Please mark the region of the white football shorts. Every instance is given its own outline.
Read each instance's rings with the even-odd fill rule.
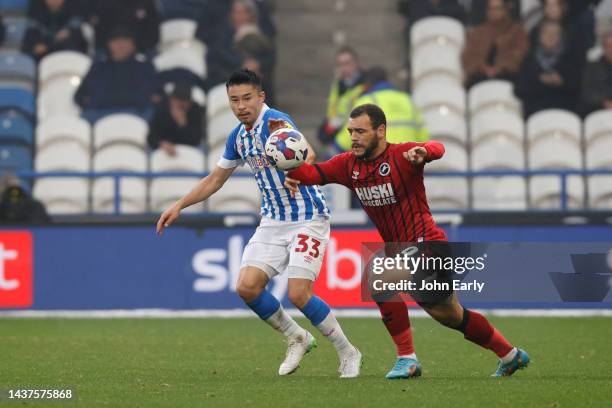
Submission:
[[[321,218],[305,221],[288,222],[275,220],[264,217],[246,246],[243,254],[241,267],[248,266],[253,266],[262,270],[271,278],[288,270],[288,278],[301,278],[315,281],[319,273],[330,235],[330,224],[329,219]]]

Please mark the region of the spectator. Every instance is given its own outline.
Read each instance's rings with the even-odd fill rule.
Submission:
[[[466,79],[466,83],[468,87],[487,79],[502,79],[513,80],[518,72],[528,49],[528,41],[527,36],[521,24],[512,20],[507,3],[503,0],[488,0],[487,21],[476,27],[469,32],[462,58]]]
[[[43,204],[31,197],[18,178],[11,175],[5,175],[1,183],[3,187],[0,198],[0,223],[6,224],[11,223],[23,223],[39,224],[51,222]]]
[[[254,72],[262,79],[262,89],[265,93],[266,97],[266,103],[271,106],[276,106],[275,99],[274,89],[269,78],[266,77],[263,71],[262,65],[259,60],[249,57],[243,61],[242,67]]]
[[[426,17],[433,16],[447,16],[458,20],[463,23],[465,20],[465,10],[462,5],[459,4],[458,0],[400,0],[398,7],[401,14],[405,16],[407,20],[408,26],[410,26],[419,20]]]
[[[550,21],[560,24],[562,28],[562,40],[564,48],[572,50],[578,59],[576,62],[583,66],[587,49],[594,43],[593,36],[594,29],[593,25],[587,27],[583,24],[579,24],[578,20],[580,16],[585,10],[578,10],[574,7],[575,12],[581,14],[575,15],[569,13],[570,9],[566,0],[543,0],[543,17],[540,23]],[[539,26],[537,26],[530,32],[530,44],[535,47],[539,40]]]
[[[612,32],[607,32],[603,37],[602,41],[603,51],[603,55],[599,61],[594,62],[587,64],[583,76],[581,95],[581,102],[583,113],[587,114],[600,109],[612,109]]]
[[[488,0],[471,0],[468,10],[468,24],[471,26],[477,26],[482,24],[486,21],[487,17],[487,6]],[[520,20],[521,10],[521,0],[507,0],[506,3],[508,7],[509,12],[512,19],[516,21]]]
[[[96,43],[97,49],[103,49],[109,40],[109,36],[114,27],[120,26],[129,27],[134,34],[134,39],[137,51],[144,53],[150,53],[154,51],[159,41],[159,32],[160,18],[154,0],[98,0],[93,9],[93,14],[89,19],[95,29]]]
[[[229,24],[217,25],[214,32],[203,28],[199,30],[202,39],[208,46],[207,58],[208,78],[211,86],[224,82],[229,74],[243,65],[245,60],[249,58],[256,58],[262,66],[262,73],[272,82],[274,59],[274,48],[271,38],[265,35],[258,24],[259,15],[256,3],[252,0],[233,0],[229,15]]]
[[[355,101],[354,106],[370,103],[376,104],[385,112],[387,119],[386,133],[389,143],[401,143],[410,141],[423,142],[429,140],[429,134],[425,126],[420,112],[407,93],[395,89],[387,80],[387,74],[384,68],[377,66],[365,71],[363,85],[364,91],[360,97]],[[351,140],[346,125],[337,133],[335,141],[338,148],[342,151],[347,151],[351,149]]]
[[[576,102],[578,94],[580,75],[580,68],[576,61],[575,53],[563,45],[561,24],[551,21],[546,21],[540,25],[538,42],[525,60],[518,78],[515,90],[517,94],[523,101],[525,116],[527,117],[534,113],[544,109],[555,108],[571,110],[576,110]]]
[[[49,53],[61,50],[72,50],[86,52],[87,44],[81,32],[82,17],[77,0],[39,0],[32,2],[28,13],[29,21],[22,45],[23,52],[30,54],[38,61]]]
[[[363,91],[363,74],[356,51],[349,47],[343,47],[336,53],[335,66],[335,78],[332,84],[327,103],[327,112],[319,133],[319,137],[322,143],[327,145],[333,141],[338,131],[344,124],[348,117],[350,112],[356,101]]]
[[[113,30],[109,35],[108,46],[109,56],[94,62],[81,84],[75,95],[75,101],[83,110],[83,117],[87,119],[92,123],[103,116],[118,112],[127,112],[136,114],[148,120],[152,111],[152,103],[159,99],[158,94],[159,90],[157,73],[151,62],[141,55],[136,55],[134,40],[129,30],[120,27]]]
[[[194,146],[200,146],[203,134],[203,119],[204,111],[202,107],[192,100],[192,85],[188,83],[176,83],[172,92],[165,102],[160,104],[156,110],[150,125],[150,132],[148,136],[148,143],[152,149],[162,148],[169,156],[176,156],[175,144],[180,144]]]

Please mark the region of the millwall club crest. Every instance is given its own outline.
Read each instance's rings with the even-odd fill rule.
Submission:
[[[379,174],[382,176],[387,176],[390,172],[390,166],[388,163],[384,163],[380,165],[379,170]]]

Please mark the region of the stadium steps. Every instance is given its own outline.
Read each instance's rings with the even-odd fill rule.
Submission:
[[[274,16],[278,31],[277,41],[278,55],[276,70],[276,91],[280,108],[291,114],[302,129],[311,139],[325,113],[327,96],[333,72],[333,59],[337,46],[333,39],[343,36],[346,44],[355,47],[360,54],[364,66],[381,65],[388,69],[393,81],[397,84],[401,84],[396,74],[400,72],[404,58],[402,32],[404,25],[403,18],[396,12],[396,2],[392,0],[385,0],[373,3],[369,0],[295,0],[288,2],[277,2]]]

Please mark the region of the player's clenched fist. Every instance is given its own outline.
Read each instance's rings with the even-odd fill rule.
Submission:
[[[165,228],[169,227],[180,215],[180,208],[177,203],[173,205],[173,206],[165,210],[161,215],[157,223],[156,231],[158,235],[162,234]]]
[[[427,155],[427,150],[423,147],[417,146],[403,153],[403,155],[408,161],[414,165],[419,165],[423,163]]]

